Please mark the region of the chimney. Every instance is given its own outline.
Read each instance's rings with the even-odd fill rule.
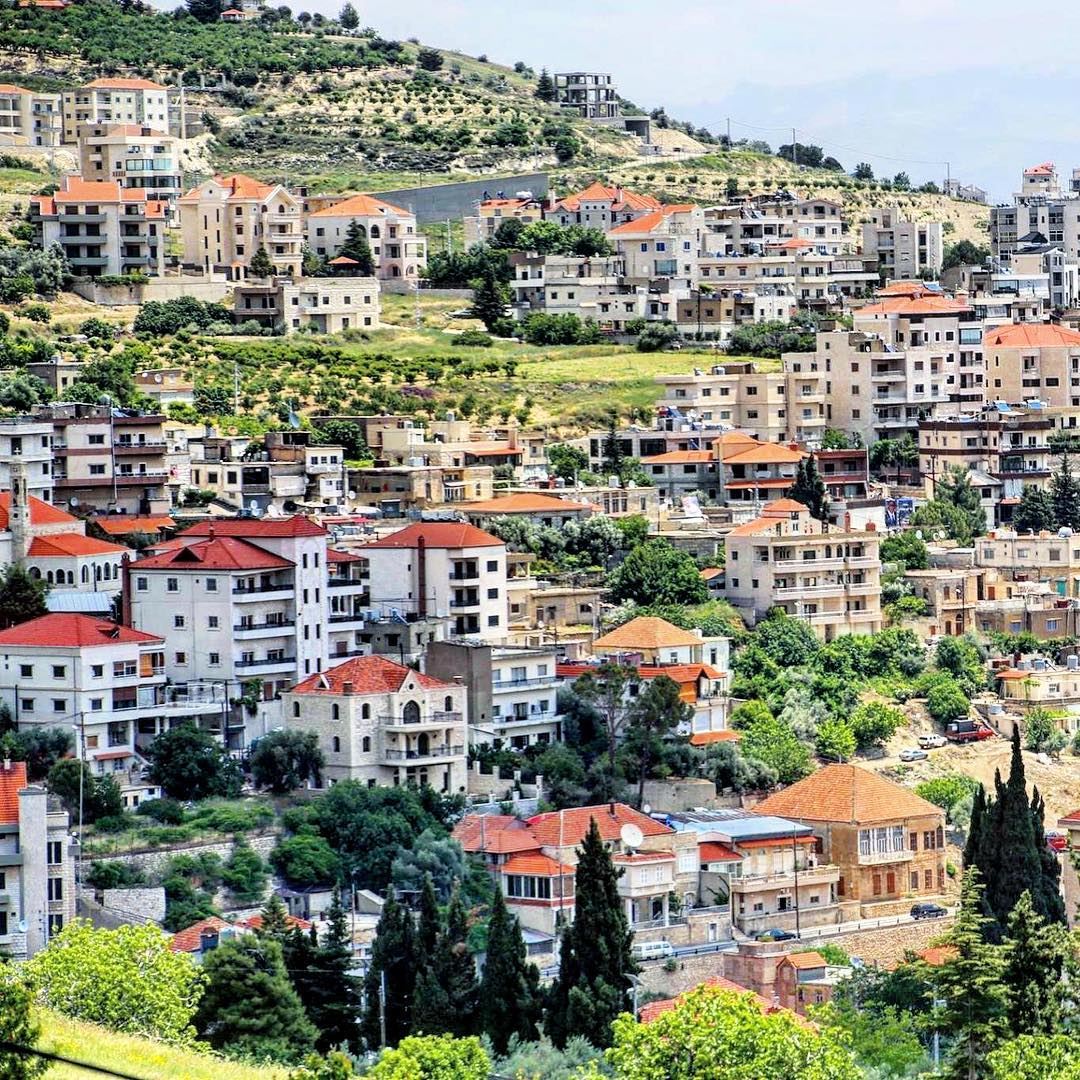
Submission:
[[[125,553],[121,560],[121,620],[124,626],[132,626],[131,562],[129,553]]]
[[[354,695],[355,690],[353,681],[345,681],[342,685],[342,691],[343,695],[348,696]]]

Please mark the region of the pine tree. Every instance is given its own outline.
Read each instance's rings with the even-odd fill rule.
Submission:
[[[23,566],[13,563],[0,572],[0,629],[18,625],[23,622],[39,617],[48,613],[46,601],[47,585],[43,580],[33,577]]]
[[[1061,456],[1059,468],[1052,478],[1050,490],[1054,508],[1054,517],[1058,527],[1067,527],[1080,530],[1080,482],[1076,478],[1072,469],[1069,455],[1066,450]]]
[[[412,1002],[417,980],[417,945],[412,914],[391,896],[386,900],[377,926],[371,961],[364,982],[366,1005],[361,1032],[369,1048],[378,1048],[380,1044],[380,985],[385,989],[386,1044],[393,1047],[410,1032],[412,1021]]]
[[[310,1004],[318,997],[320,981],[322,977],[319,968],[319,948],[316,931],[313,925],[307,933],[294,925],[288,931],[281,942],[285,967],[291,982],[304,1007],[309,1019],[318,1027]]]
[[[249,271],[252,276],[262,278],[272,277],[275,272],[275,267],[264,246],[260,245],[255,254],[253,255],[249,264]]]
[[[616,1016],[627,1010],[627,975],[638,970],[631,953],[632,937],[617,889],[618,874],[593,819],[581,847],[576,872],[575,920],[561,932],[560,972],[549,991],[544,1023],[545,1031],[557,1046],[563,1047],[571,1036],[581,1035],[598,1047],[610,1046],[612,1036],[611,1025]]]
[[[430,964],[434,956],[441,928],[441,918],[431,873],[425,873],[423,886],[420,897],[418,935],[419,956],[424,964]]]
[[[987,805],[985,788],[980,783],[975,790],[969,827],[963,854],[963,869],[976,865],[986,821]]]
[[[535,96],[539,99],[546,102],[552,102],[556,100],[556,88],[553,80],[546,68],[543,68],[538,78],[535,92]]]
[[[338,20],[342,28],[348,30],[354,30],[359,27],[360,21],[358,13],[352,3],[346,2],[341,10]]]
[[[281,897],[276,893],[271,893],[264,904],[261,913],[262,921],[258,931],[262,935],[273,938],[282,943],[290,932],[287,909]]]
[[[1071,952],[1069,931],[1061,924],[1049,923],[1035,911],[1031,894],[1024,891],[1009,917],[1007,936],[1004,945],[1005,968],[1002,982],[1005,989],[1008,1022],[1013,1036],[1051,1034],[1062,1028],[1065,977]]]
[[[1031,809],[1033,839],[1038,853],[1041,867],[1040,888],[1041,895],[1035,902],[1036,911],[1044,918],[1052,923],[1065,923],[1067,919],[1060,881],[1061,867],[1056,854],[1045,841],[1045,803],[1037,787],[1033,787]]]
[[[1055,504],[1051,491],[1025,484],[1020,501],[1013,516],[1013,526],[1017,532],[1030,532],[1037,533],[1044,530],[1050,530],[1055,527],[1056,517]]]
[[[321,944],[317,945],[313,967],[318,976],[304,1002],[309,1016],[319,1032],[318,1049],[323,1051],[344,1046],[355,1050],[359,1036],[357,1020],[360,1003],[359,985],[352,973],[352,950],[346,913],[342,904],[339,889],[335,888],[327,914],[327,924]]]
[[[511,1039],[515,1037],[523,1043],[537,1040],[538,1000],[534,983],[540,978],[536,966],[527,962],[527,952],[518,921],[507,909],[501,890],[496,888],[488,927],[486,955],[480,987],[480,1029],[489,1037],[498,1056],[505,1056]]]
[[[494,331],[500,322],[506,318],[506,306],[508,301],[507,288],[498,280],[494,267],[486,264],[481,276],[475,284],[472,307],[474,316],[481,320],[489,331]]]
[[[364,276],[373,276],[375,272],[374,258],[363,228],[356,218],[350,220],[346,233],[345,241],[337,254],[353,260],[358,264],[355,273]]]
[[[423,973],[418,986],[415,1010],[414,1030],[429,1035],[446,1034],[462,1037],[475,1033],[478,1007],[478,987],[475,962],[468,946],[468,916],[459,889],[456,885],[446,912],[446,922],[439,936],[431,962]]]
[[[999,1040],[1004,1032],[1005,1000],[1002,983],[1002,957],[999,949],[985,943],[986,919],[982,912],[982,885],[978,869],[973,867],[964,874],[960,907],[954,924],[944,940],[955,952],[955,956],[932,971],[935,1005],[935,1026],[953,1042],[942,1075],[950,1080],[977,1080],[985,1075],[986,1054]]]
[[[801,460],[797,468],[796,477],[789,494],[792,499],[803,504],[809,509],[811,516],[821,521],[826,520],[828,507],[827,490],[819,472],[813,455]]]

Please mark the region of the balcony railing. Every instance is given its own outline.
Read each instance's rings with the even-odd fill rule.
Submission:
[[[237,668],[249,669],[250,668],[262,668],[286,664],[295,664],[295,657],[280,657],[278,658],[270,658],[236,661],[234,665]]]
[[[532,687],[555,685],[558,681],[557,677],[552,675],[521,679],[507,680],[496,680],[492,682],[492,691],[497,692],[501,690],[513,690]]]
[[[414,719],[407,719],[403,717],[383,714],[377,718],[384,724],[390,726],[450,725],[462,723],[463,717],[462,712],[433,710],[425,716],[419,716]]]
[[[857,860],[860,865],[875,865],[911,861],[915,853],[906,847],[901,849],[885,852],[873,852],[864,854],[860,853]]]
[[[247,595],[276,592],[290,589],[292,585],[283,582],[277,583],[260,584],[253,586],[235,586],[232,591],[234,595]]]
[[[460,756],[464,754],[464,745],[443,745],[441,746],[429,747],[426,751],[414,750],[396,750],[388,749],[383,752],[387,761],[420,761],[452,756]]]

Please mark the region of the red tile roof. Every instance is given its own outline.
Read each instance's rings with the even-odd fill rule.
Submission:
[[[180,535],[189,536],[207,536],[211,535],[247,538],[289,538],[324,535],[328,531],[312,519],[303,515],[295,515],[285,518],[265,518],[259,519],[231,518],[200,522],[183,531]]]
[[[16,824],[19,820],[19,812],[18,791],[27,787],[27,769],[26,762],[12,762],[7,767],[0,763],[0,823],[7,824]]]
[[[1051,162],[1045,162],[1038,165],[1028,168],[1024,170],[1025,175],[1052,175],[1054,171],[1054,164]]]
[[[135,90],[141,89],[154,90],[166,90],[165,86],[145,79],[133,78],[102,77],[93,80],[85,85],[91,88]]]
[[[411,212],[367,194],[357,194],[335,204],[310,214],[310,218],[355,217],[378,217],[392,214],[413,217]]]
[[[697,732],[690,734],[689,743],[694,746],[703,746],[719,742],[738,741],[741,737],[740,731],[732,730]]]
[[[427,523],[416,523],[364,546],[364,549],[383,548],[417,548],[422,537],[426,548],[453,549],[505,546],[502,540],[472,525],[454,522],[431,522]]]
[[[608,231],[609,236],[621,238],[648,234],[657,231],[665,226],[669,217],[676,213],[686,213],[695,209],[694,204],[675,204],[661,207],[634,220],[623,223]]]
[[[285,917],[285,922],[288,927],[299,929],[306,932],[310,930],[314,924],[308,920],[287,913]],[[252,930],[257,931],[262,928],[263,920],[262,913],[258,913],[240,921],[239,925]]]
[[[114,515],[94,519],[97,525],[110,535],[119,536],[128,535],[138,532],[149,534],[153,534],[177,527],[174,519],[166,515],[148,516],[136,516]]]
[[[591,504],[572,501],[542,494],[522,493],[516,493],[505,496],[461,504],[462,511],[466,513],[480,513],[497,515],[508,514],[558,512],[572,512],[592,510]]]
[[[677,627],[661,618],[650,616],[639,616],[597,639],[593,644],[594,651],[634,651],[638,650],[653,651],[663,648],[674,648],[701,645],[702,637]]]
[[[661,204],[655,197],[641,194],[618,187],[608,187],[595,180],[593,183],[583,190],[557,201],[556,206],[575,211],[579,210],[581,202],[613,202],[612,210],[631,209],[639,210],[648,209],[659,209]]]
[[[200,951],[202,933],[206,930],[217,931],[225,929],[235,929],[234,924],[229,923],[217,916],[210,916],[195,923],[174,934],[169,943],[170,948],[173,952],[184,953],[193,953]]]
[[[549,877],[571,874],[575,872],[574,867],[559,862],[545,855],[539,853],[514,855],[499,867],[501,874],[514,874]]]
[[[876,292],[877,297],[890,297],[901,296],[914,297],[934,295],[941,295],[934,290],[928,289],[924,282],[912,280],[898,280],[880,288]]]
[[[797,464],[806,454],[789,446],[777,444],[755,443],[754,445],[746,444],[737,444],[728,452],[723,452],[723,461],[727,464]]]
[[[420,689],[452,688],[450,684],[378,655],[372,655],[353,658],[324,672],[308,677],[293,688],[293,693],[316,693],[343,694],[344,683],[352,683],[356,695],[395,693],[409,680]]]
[[[789,498],[782,498],[766,504],[762,511],[763,516],[776,515],[783,516],[792,513],[808,513],[808,507],[800,502]]]
[[[622,827],[627,824],[634,824],[640,827],[646,837],[672,834],[674,830],[625,804],[614,803],[614,814],[606,803],[601,805],[575,808],[536,815],[526,821],[543,847],[558,847],[561,840],[562,846],[577,846],[589,831],[591,821],[596,820],[602,839],[611,841],[619,839]]]
[[[822,968],[827,966],[827,960],[816,951],[793,953],[788,955],[782,960],[781,964],[787,963],[799,970]]]
[[[727,845],[719,842],[706,841],[699,844],[699,852],[701,864],[716,862],[739,862],[744,857]]]
[[[943,811],[906,788],[889,780],[877,773],[848,764],[830,764],[765,799],[754,807],[754,813],[802,820],[842,822],[861,825],[901,820],[905,818],[943,815]]]
[[[286,569],[295,566],[292,562],[239,538],[212,536],[188,545],[172,547],[157,554],[137,561],[131,565],[139,570],[155,569],[190,570],[200,571],[207,570],[234,571]]]
[[[502,850],[534,850],[540,846],[524,822],[513,815],[490,815],[468,814],[453,828],[452,835],[466,851],[477,852],[482,850],[495,851],[491,844],[495,836],[514,835],[523,842],[528,841],[529,847],[517,847],[507,846]]]
[[[890,314],[901,315],[954,314],[970,310],[970,305],[937,294],[913,297],[897,297],[889,298],[864,306],[855,312],[856,319],[864,315],[886,315]]]
[[[42,537],[33,537],[27,553],[29,557],[41,558],[64,557],[80,557],[96,555],[121,554],[130,550],[126,547],[104,541],[78,533],[65,533]]]
[[[77,525],[78,519],[65,511],[53,505],[31,495],[28,499],[30,510],[30,525],[68,524]],[[9,528],[10,492],[0,492],[0,530],[5,530]]]
[[[1080,345],[1080,333],[1057,324],[1039,323],[1018,323],[998,326],[987,330],[983,340],[984,347],[1057,348],[1075,348]]]
[[[332,548],[327,549],[327,562],[331,564],[345,564],[368,561],[361,555]]]
[[[114,645],[120,643],[162,643],[161,637],[80,613],[49,613],[0,632],[0,646],[24,646],[77,648]]]

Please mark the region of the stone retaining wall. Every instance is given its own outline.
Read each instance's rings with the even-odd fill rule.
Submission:
[[[224,861],[228,859],[236,845],[234,839],[130,850],[113,854],[88,857],[86,861],[118,862],[138,867],[150,877],[163,871],[169,860],[175,855],[183,854],[195,857],[207,853],[216,853]],[[243,837],[255,851],[265,859],[277,844],[278,836],[277,832],[268,832]]]

